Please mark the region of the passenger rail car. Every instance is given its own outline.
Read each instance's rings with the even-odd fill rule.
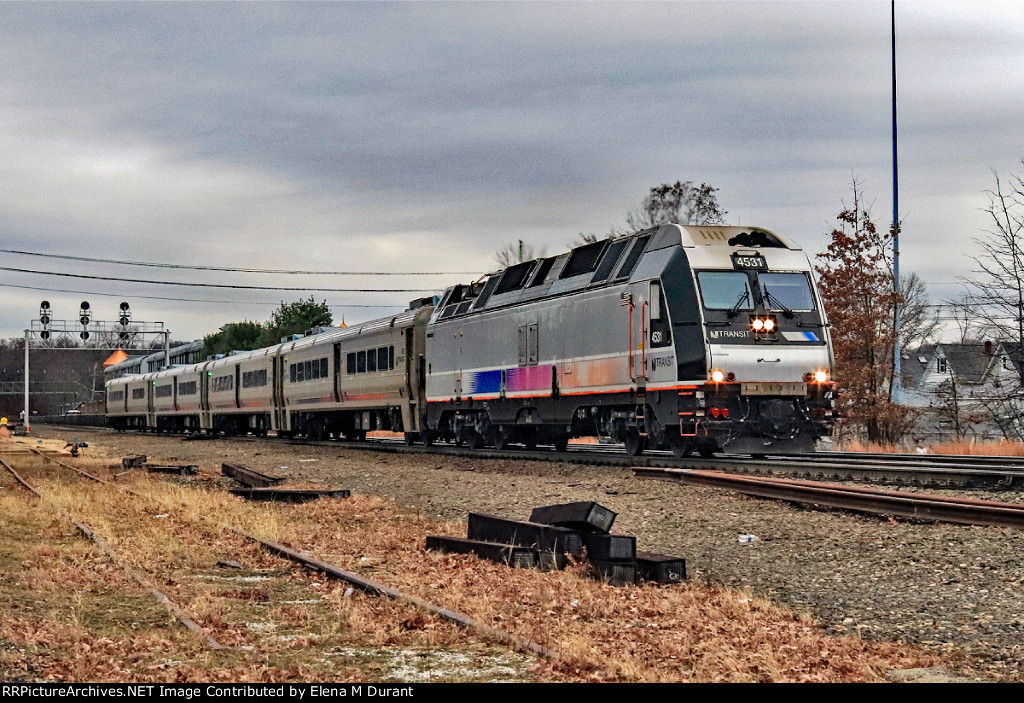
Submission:
[[[425,341],[425,326],[433,307],[421,306],[398,315],[265,348],[148,374],[124,376],[107,381],[107,424],[118,429],[146,429],[171,432],[202,431],[235,435],[251,433],[264,436],[271,430],[282,436],[302,435],[315,439],[344,436],[361,440],[372,429],[405,432],[412,438],[419,432],[422,413],[422,375]]]
[[[649,448],[670,448],[680,457],[690,453],[807,451],[832,430],[835,401],[832,352],[828,324],[807,255],[792,242],[765,229],[668,225],[581,246],[563,254],[524,262],[445,291],[436,307],[425,302],[399,315],[215,360],[108,382],[108,423],[117,428],[220,432],[362,438],[371,430],[404,431],[407,441],[453,441],[470,447],[551,444],[563,450],[571,436],[594,436],[624,443],[631,456]]]

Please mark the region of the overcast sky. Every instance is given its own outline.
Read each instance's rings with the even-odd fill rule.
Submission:
[[[680,179],[713,184],[732,224],[764,226],[797,240],[812,254],[821,250],[854,176],[861,180],[880,226],[891,219],[890,6],[888,2],[462,3],[5,3],[0,8],[0,248],[125,260],[244,267],[371,271],[485,272],[493,267],[494,250],[519,239],[557,254],[580,232],[607,233],[655,185]],[[993,175],[1024,171],[1024,4],[947,2],[897,2],[902,267],[924,277],[934,303],[956,293],[955,278],[968,272]],[[98,318],[113,319],[120,300],[130,301],[136,320],[163,320],[178,340],[199,337],[229,321],[266,318],[281,300],[295,300],[302,292],[203,289],[62,278],[0,271],[0,283],[46,289],[1,288],[0,337],[19,336],[43,297],[53,302],[57,318],[75,318],[80,300],[90,300]],[[278,276],[127,267],[0,254],[0,266],[139,279],[291,287],[440,289],[475,276]],[[399,310],[418,293],[313,293],[351,323]],[[153,300],[142,296],[203,299],[217,303]]]

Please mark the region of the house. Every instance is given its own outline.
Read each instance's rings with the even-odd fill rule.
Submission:
[[[921,409],[914,437],[927,442],[961,439],[996,440],[1003,438],[1017,439],[1021,437],[1024,406],[1021,402],[1021,370],[1024,360],[1019,343],[985,341],[978,342],[941,343],[924,345],[902,357],[903,387],[902,404]]]

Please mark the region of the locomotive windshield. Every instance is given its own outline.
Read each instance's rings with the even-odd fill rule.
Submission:
[[[763,272],[758,274],[758,280],[762,299],[766,308],[773,310],[808,311],[815,309],[808,279],[804,273],[767,273]]]
[[[705,271],[698,273],[698,280],[705,308],[721,310],[752,310],[754,303],[750,290],[748,276],[743,272],[717,272]]]

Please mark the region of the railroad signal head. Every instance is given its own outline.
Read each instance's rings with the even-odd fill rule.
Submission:
[[[119,308],[120,306],[120,310],[124,311],[128,311],[130,307],[128,303],[126,302],[121,302]]]
[[[81,309],[82,311],[86,311],[90,310],[90,305],[87,301],[83,301],[81,304]]]
[[[40,321],[44,327],[50,323],[51,319],[51,310],[49,301],[43,300],[40,304],[39,317]]]
[[[40,332],[40,338],[44,340],[48,340],[50,336],[50,331],[45,329]]]
[[[89,339],[90,335],[90,334],[87,330],[83,330],[80,334],[81,339],[84,341]]]
[[[80,322],[83,326],[88,325],[90,321],[90,317],[87,315],[82,315],[80,318]]]

